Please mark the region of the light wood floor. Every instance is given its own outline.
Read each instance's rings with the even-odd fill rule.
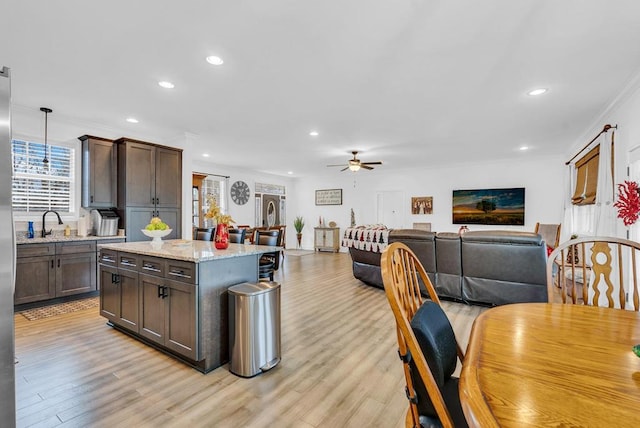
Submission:
[[[397,356],[394,321],[383,291],[363,284],[352,276],[349,254],[321,253],[299,257],[288,256],[275,278],[282,283],[282,360],[276,368],[251,379],[244,379],[231,374],[226,365],[204,375],[161,353],[108,327],[96,308],[36,321],[27,321],[22,315],[16,314],[16,352],[19,362],[16,366],[17,418],[19,427],[338,427],[346,426],[402,427],[407,406],[401,363]],[[486,308],[445,302],[445,309],[464,349],[474,318]]]

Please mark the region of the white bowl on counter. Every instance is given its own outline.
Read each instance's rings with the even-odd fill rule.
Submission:
[[[161,237],[162,238],[168,235],[172,232],[172,229],[160,230],[153,230],[141,229],[142,233],[147,236],[153,238],[152,241],[153,242],[157,243],[162,241]]]

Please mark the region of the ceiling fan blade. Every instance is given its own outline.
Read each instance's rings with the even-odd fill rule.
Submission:
[[[368,164],[362,163],[361,162],[360,167],[364,169],[370,170],[374,169],[373,167],[366,165]]]
[[[361,162],[361,165],[381,165],[384,163],[381,161],[376,161],[372,162]]]
[[[344,164],[334,164],[330,165],[327,165],[327,167],[343,167],[346,165]]]
[[[344,168],[340,170],[341,172],[349,169],[348,165],[347,167]]]

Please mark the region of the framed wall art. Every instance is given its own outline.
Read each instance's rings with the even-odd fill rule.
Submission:
[[[315,190],[315,205],[342,205],[342,189],[326,189],[322,190]]]
[[[475,224],[498,225],[525,225],[525,188],[505,188],[501,189],[453,190],[453,206],[452,212],[453,224]]]
[[[433,197],[411,197],[411,213],[416,215],[423,214],[433,214]]]

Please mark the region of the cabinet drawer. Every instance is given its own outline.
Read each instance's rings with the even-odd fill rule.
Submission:
[[[96,252],[96,241],[78,241],[76,242],[56,243],[56,254],[61,255],[66,254],[85,253],[92,252]]]
[[[151,275],[164,277],[166,268],[166,261],[163,259],[154,257],[146,256],[140,256],[140,266],[139,271]]]
[[[17,245],[17,258],[25,257],[40,256],[44,256],[46,255],[51,256],[55,255],[55,243],[49,244],[25,244]]]
[[[100,264],[112,266],[116,266],[117,262],[117,258],[118,254],[116,250],[107,249],[101,248],[99,251],[99,256],[98,261]]]
[[[197,282],[196,273],[197,271],[194,263],[174,260],[167,260],[167,268],[166,277],[170,279],[191,284],[195,284]]]
[[[132,270],[138,270],[140,263],[140,256],[128,253],[118,253],[118,267],[120,268]]]

